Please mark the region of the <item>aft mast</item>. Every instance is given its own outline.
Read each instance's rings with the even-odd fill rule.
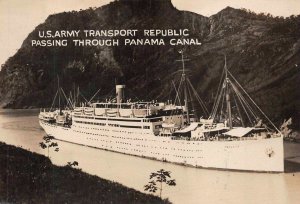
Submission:
[[[232,119],[231,108],[230,95],[230,91],[229,84],[230,86],[229,82],[230,83],[228,76],[227,64],[226,55],[225,56],[225,63],[224,67],[225,71],[225,75],[226,91],[226,96],[227,112],[227,116],[229,128],[232,129]]]

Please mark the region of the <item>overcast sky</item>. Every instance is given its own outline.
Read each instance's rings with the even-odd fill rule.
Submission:
[[[39,24],[44,22],[48,15],[65,11],[85,9],[91,7],[98,7],[110,2],[112,0],[0,0],[0,64],[2,64],[19,49],[23,41],[32,30]],[[265,12],[270,13],[276,16],[282,16],[286,17],[292,15],[300,15],[300,0],[172,0],[174,6],[180,10],[188,10],[206,16],[211,16],[227,6],[230,6],[236,8],[246,8],[256,12]]]

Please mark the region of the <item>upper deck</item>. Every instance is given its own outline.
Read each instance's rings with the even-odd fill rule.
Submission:
[[[94,103],[89,106],[85,107],[78,107],[74,108],[74,115],[92,115],[106,117],[114,117],[135,118],[148,118],[164,116],[173,115],[179,115],[183,114],[184,110],[183,106],[177,106],[173,104],[160,103],[148,102],[130,102],[126,103]]]

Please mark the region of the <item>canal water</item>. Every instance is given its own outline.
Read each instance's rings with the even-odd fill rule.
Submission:
[[[162,194],[163,198],[169,198],[170,201],[176,204],[188,203],[223,204],[227,203],[234,204],[252,204],[256,203],[273,204],[288,204],[299,203],[300,199],[300,168],[294,167],[286,173],[271,174],[265,173],[239,172],[199,169],[161,162],[97,149],[60,141],[58,141],[59,148],[59,152],[50,151],[50,156],[53,163],[57,165],[65,165],[69,162],[76,161],[79,163],[79,168],[88,173],[108,180],[115,181],[127,186],[143,192],[143,187],[149,180],[150,173],[161,169],[171,171],[172,178],[176,179],[177,186],[173,187],[164,187]],[[46,133],[39,127],[37,115],[39,110],[0,110],[0,141],[26,149],[37,153],[47,155],[46,151],[40,148],[39,144]],[[285,143],[285,156],[288,161],[296,162],[300,165],[300,144],[292,143]]]

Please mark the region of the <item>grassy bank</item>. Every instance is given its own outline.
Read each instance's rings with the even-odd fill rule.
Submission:
[[[168,201],[164,201],[155,196],[144,194],[133,189],[128,188],[120,184],[99,178],[99,177],[90,175],[79,170],[68,167],[61,167],[53,165],[47,157],[34,153],[12,146],[0,142],[0,202],[19,203],[119,203],[169,203]]]

